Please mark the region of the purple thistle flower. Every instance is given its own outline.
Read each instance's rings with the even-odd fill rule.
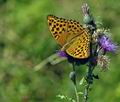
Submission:
[[[62,57],[67,58],[67,55],[65,51],[59,51],[57,52],[58,56]]]
[[[115,52],[116,52],[116,51],[118,47],[118,46],[111,41],[112,40],[107,37],[108,36],[103,35],[99,38],[99,43],[102,48],[105,50],[103,51]]]

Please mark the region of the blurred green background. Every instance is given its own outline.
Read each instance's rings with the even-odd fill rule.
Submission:
[[[69,73],[72,69],[70,65],[65,61],[53,66],[48,64],[37,71],[34,70],[35,66],[42,62],[45,59],[56,52],[59,48],[55,41],[52,37],[48,29],[47,22],[47,15],[50,14],[69,19],[74,19],[83,23],[83,16],[81,10],[81,6],[84,0],[0,0],[0,102],[68,102],[59,99],[55,95],[63,94],[73,98],[75,97],[74,90],[72,83],[69,78]],[[111,61],[110,66],[110,70],[106,72],[102,72],[98,67],[95,73],[99,74],[100,78],[99,80],[95,80],[92,90],[90,93],[89,102],[120,102],[120,53],[116,54],[110,54]],[[97,21],[101,21],[103,23],[105,28],[110,28],[111,30],[113,39],[119,44],[120,40],[120,9],[120,0],[89,0],[88,3],[90,7],[91,11],[93,15]],[[81,79],[86,73],[86,69],[84,65],[83,67],[78,69],[78,79]],[[82,100],[83,96],[81,95],[80,99]]]

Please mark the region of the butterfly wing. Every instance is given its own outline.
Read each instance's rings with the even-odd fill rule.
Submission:
[[[61,18],[59,18],[55,16],[49,15],[48,18],[48,23],[49,29],[53,36],[56,40],[58,43],[59,44],[62,46],[78,35],[82,34],[83,33],[83,29],[85,29],[79,24],[80,23],[72,20],[68,20]]]
[[[65,50],[66,52],[66,53],[75,58],[81,59],[86,58],[88,58],[90,54],[89,48],[90,40],[88,32],[79,24],[80,23],[72,20],[68,20],[61,18],[59,18],[55,16],[49,15],[48,18],[48,23],[49,29],[53,36],[56,40],[58,43],[58,44],[62,46],[62,50]]]
[[[72,43],[72,45],[71,43],[67,49],[66,47],[66,53],[71,56],[75,58],[81,59],[88,58],[90,54],[90,38],[88,33],[84,30],[84,31],[80,36],[76,37]]]
[[[82,27],[83,26],[78,23],[80,22],[76,22],[74,19],[74,21],[72,20],[68,20],[67,32],[68,32],[67,42],[69,42],[69,41],[77,36],[82,34],[84,30],[84,28]]]
[[[59,18],[55,16],[49,15],[48,18],[48,23],[49,29],[53,36],[56,40],[58,43],[59,44],[62,46],[66,43],[66,39],[68,34],[67,31],[67,20],[63,19],[64,18]]]

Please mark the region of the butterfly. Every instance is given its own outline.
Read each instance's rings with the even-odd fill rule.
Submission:
[[[66,52],[69,55],[74,58],[81,59],[88,58],[90,55],[90,36],[88,32],[84,27],[83,29],[83,26],[79,24],[80,23],[74,20],[69,20],[62,18],[57,17],[52,15],[48,15],[47,19],[48,23],[48,25],[49,29],[53,36],[56,40],[58,44],[62,47],[61,50]]]

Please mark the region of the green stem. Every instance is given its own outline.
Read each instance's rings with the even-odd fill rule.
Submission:
[[[88,73],[87,78],[86,80],[87,84],[85,87],[84,96],[84,102],[87,102],[90,88],[90,86],[93,82],[93,71],[95,66],[91,66],[91,62],[88,69]]]
[[[74,86],[76,97],[76,102],[79,102],[79,95],[77,90],[77,86],[75,84]]]
[[[87,84],[85,89],[84,96],[84,102],[87,102],[88,98],[89,90],[90,84]]]
[[[73,64],[73,72],[75,72],[75,75],[71,77],[75,77],[73,79],[75,80],[72,80],[73,84],[74,84],[74,88],[76,97],[76,102],[79,102],[79,95],[77,90],[76,77],[76,76],[75,63],[73,62],[72,66]]]

